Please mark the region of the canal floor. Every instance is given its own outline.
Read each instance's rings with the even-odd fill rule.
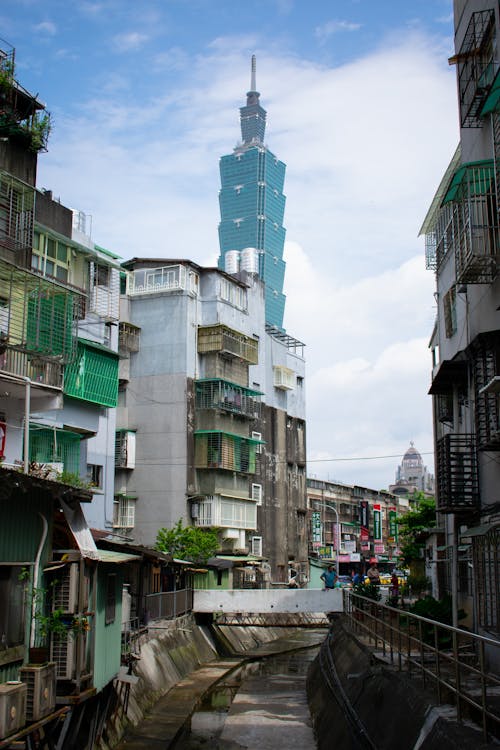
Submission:
[[[300,630],[291,636],[264,644],[249,652],[230,658],[219,659],[203,666],[180,681],[156,704],[141,723],[128,734],[116,750],[169,750],[193,750],[204,747],[213,750],[235,750],[240,748],[261,750],[297,747],[303,750],[314,750],[316,746],[306,696],[305,683],[308,665],[326,636],[326,630]],[[228,710],[207,722],[207,713],[196,711],[203,703],[203,699],[216,685],[231,686],[232,700]],[[191,717],[194,731],[191,731]]]

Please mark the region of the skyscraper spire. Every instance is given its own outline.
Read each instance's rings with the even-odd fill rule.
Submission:
[[[251,76],[250,89],[247,93],[247,97],[246,106],[240,108],[240,119],[243,145],[254,145],[258,143],[264,144],[264,140],[266,120],[266,112],[261,106],[259,100],[260,94],[256,89],[256,56],[252,54],[251,63]]]
[[[256,90],[256,56],[252,54],[251,63],[251,77],[250,90],[247,96],[251,93],[257,93],[257,97],[259,95],[257,91]]]

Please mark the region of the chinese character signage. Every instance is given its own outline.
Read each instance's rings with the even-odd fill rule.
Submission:
[[[398,542],[398,527],[396,519],[397,518],[396,509],[391,507],[388,514],[389,518],[389,537],[393,539],[394,541]]]
[[[382,542],[382,530],[381,517],[382,517],[380,504],[374,504],[373,508],[374,522],[374,532],[373,536],[375,542]]]
[[[361,542],[365,542],[369,540],[369,505],[368,501],[364,500],[359,502],[360,537]]]
[[[312,541],[313,547],[317,548],[322,546],[322,530],[321,515],[319,511],[314,511],[311,518],[312,524]]]

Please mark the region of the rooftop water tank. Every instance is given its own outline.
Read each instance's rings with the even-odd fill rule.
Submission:
[[[258,252],[256,248],[250,247],[241,251],[241,269],[250,273],[258,274]]]
[[[240,269],[240,252],[236,250],[233,250],[226,252],[224,261],[225,265],[225,271],[230,274],[237,274]]]

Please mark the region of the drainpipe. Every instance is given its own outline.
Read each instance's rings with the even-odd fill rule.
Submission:
[[[37,588],[41,556],[47,536],[48,528],[48,523],[46,518],[40,512],[39,515],[43,523],[42,534],[34,563],[33,578],[33,588]],[[32,615],[30,627],[30,647],[34,647],[35,643],[35,630],[34,625],[36,612],[37,602],[35,594],[32,598]]]

